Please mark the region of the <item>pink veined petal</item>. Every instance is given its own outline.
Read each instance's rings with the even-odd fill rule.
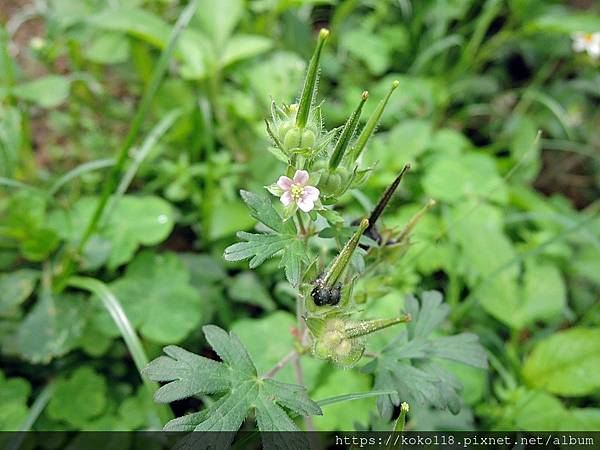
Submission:
[[[294,183],[297,184],[304,186],[307,183],[309,179],[309,175],[307,171],[303,170],[297,170],[295,173],[293,180]]]
[[[298,207],[302,210],[302,211],[307,212],[311,211],[314,207],[314,202],[309,198],[301,197],[297,202]]]
[[[280,200],[283,205],[287,207],[288,206],[292,203],[293,199],[291,194],[288,190],[281,195]]]
[[[314,202],[318,200],[320,193],[319,189],[315,187],[311,186],[305,186],[303,190],[302,197],[304,199],[308,199]]]
[[[293,183],[292,179],[286,176],[280,176],[277,182],[277,185],[281,188],[285,190],[289,190],[291,187]]]

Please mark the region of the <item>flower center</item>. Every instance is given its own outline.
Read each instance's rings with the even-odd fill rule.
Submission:
[[[591,33],[585,33],[583,36],[583,40],[587,42],[587,43],[591,43],[593,40],[593,34]]]
[[[291,187],[290,191],[293,199],[295,200],[299,200],[303,194],[304,188],[302,185],[297,184],[293,184]]]

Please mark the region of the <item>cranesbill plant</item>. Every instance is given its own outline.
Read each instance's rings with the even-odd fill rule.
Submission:
[[[456,412],[460,409],[460,381],[436,364],[435,359],[449,359],[479,367],[487,367],[485,353],[476,336],[466,333],[434,339],[430,336],[449,312],[438,292],[424,292],[420,301],[410,295],[397,317],[360,320],[355,317],[366,306],[353,295],[355,283],[360,277],[378,276],[391,263],[396,263],[410,244],[410,233],[424,212],[435,204],[432,200],[400,230],[388,230],[379,226],[378,220],[409,167],[405,168],[385,191],[371,213],[362,218],[344,218],[336,209],[336,203],[347,190],[360,188],[373,168],[361,166],[361,156],[383,113],[387,103],[399,83],[395,81],[360,130],[361,111],[370,94],[365,91],[357,101],[357,106],[343,126],[332,130],[324,129],[321,105],[316,101],[319,60],[329,32],[321,29],[316,48],[312,56],[298,103],[289,105],[272,104],[270,120],[266,120],[266,130],[272,141],[271,154],[286,164],[285,172],[260,194],[240,191],[252,215],[267,231],[258,233],[238,232],[241,241],[226,248],[224,256],[227,261],[249,260],[250,268],[255,268],[270,258],[277,257],[287,279],[297,292],[298,333],[295,349],[269,372],[260,375],[244,346],[235,335],[212,325],[203,328],[206,339],[220,357],[220,362],[197,355],[175,346],[165,347],[165,354],[146,366],[145,375],[154,381],[168,382],[155,393],[156,402],[169,402],[200,394],[214,395],[214,400],[201,411],[172,420],[164,426],[166,430],[237,431],[249,414],[254,416],[261,431],[285,431],[298,430],[294,417],[323,414],[319,404],[310,398],[302,382],[300,359],[313,357],[329,361],[340,368],[356,367],[364,357],[371,359],[361,370],[374,374],[375,388],[386,393],[378,396],[378,407],[384,418],[391,419],[394,408],[404,401],[421,403]],[[405,323],[398,335],[380,353],[365,355],[366,338],[377,331]],[[291,385],[274,380],[277,374],[287,363],[294,363],[299,384]],[[323,251],[323,242],[336,240],[339,244],[333,253]]]

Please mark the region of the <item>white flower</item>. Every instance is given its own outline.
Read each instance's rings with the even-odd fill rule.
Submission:
[[[586,51],[591,57],[596,58],[600,58],[600,32],[590,33],[586,33],[581,32],[577,33],[574,33],[572,37],[573,39],[572,47],[575,52],[582,52]]]
[[[304,212],[310,212],[314,207],[314,203],[319,199],[320,191],[315,187],[307,185],[309,178],[308,172],[304,170],[297,170],[292,180],[286,176],[280,176],[277,182],[277,186],[283,190],[280,196],[280,200],[286,207],[294,203]]]

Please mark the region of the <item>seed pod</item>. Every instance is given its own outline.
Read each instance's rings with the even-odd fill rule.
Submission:
[[[350,159],[353,163],[358,159],[371,135],[373,134],[378,123],[393,92],[399,85],[399,81],[395,80],[392,84],[390,89],[385,97],[380,102],[368,120],[365,126],[362,130],[350,154]]]
[[[318,42],[310,61],[302,92],[296,117],[296,127],[301,129],[305,127],[308,119],[316,88],[319,63],[322,49],[326,40],[329,35],[329,31],[326,29],[320,29]]]
[[[322,318],[308,318],[306,323],[313,336],[313,353],[316,357],[329,360],[344,367],[352,366],[360,359],[365,349],[364,336],[394,325],[412,320],[409,314],[405,314],[399,317],[391,319],[380,319],[355,321],[341,317]]]
[[[369,95],[367,91],[364,91],[361,96],[361,100],[357,108],[350,116],[345,124],[343,129],[337,141],[329,161],[329,170],[332,171],[336,169],[339,165],[357,128],[363,106]]]

